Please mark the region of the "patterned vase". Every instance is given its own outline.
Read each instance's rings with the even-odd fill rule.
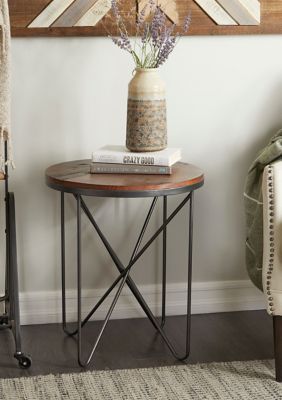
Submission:
[[[128,97],[127,124],[126,147],[131,151],[136,152],[157,151],[166,148],[167,144],[166,102],[165,97],[165,84],[160,78],[157,69],[142,69],[137,68],[133,77],[129,84]]]

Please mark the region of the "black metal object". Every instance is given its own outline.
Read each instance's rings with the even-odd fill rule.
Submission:
[[[276,381],[278,382],[282,382],[282,339],[281,341],[282,335],[282,316],[278,315],[274,316],[273,317],[273,325],[274,345],[274,353],[275,363]]]
[[[78,362],[80,366],[85,367],[89,364],[93,357],[100,340],[125,284],[127,285],[147,316],[174,356],[179,360],[183,361],[188,358],[190,351],[191,304],[192,260],[193,218],[193,191],[201,185],[190,188],[185,187],[186,196],[169,216],[167,214],[167,194],[174,194],[174,190],[159,194],[155,192],[154,196],[138,238],[128,265],[124,266],[104,235],[82,197],[82,193],[78,193],[76,189],[72,192],[76,202],[77,224],[77,292],[78,296],[77,303],[77,328],[72,331],[68,330],[66,319],[66,276],[65,239],[65,191],[61,189],[61,242],[62,290],[62,304],[63,328],[66,334],[70,336],[77,335],[78,345]],[[183,207],[189,202],[189,228],[188,261],[187,302],[186,325],[186,333],[185,348],[183,353],[179,354],[164,330],[166,314],[166,273],[167,263],[166,259],[167,247],[167,226]],[[93,226],[119,272],[119,275],[108,289],[84,319],[82,319],[81,300],[82,245],[81,240],[81,212],[84,212],[90,222]],[[162,305],[161,324],[152,312],[130,275],[131,270],[139,259],[161,233],[163,236],[163,265],[162,288]],[[118,287],[103,323],[92,348],[85,360],[82,359],[82,329],[89,320],[117,285]],[[163,220],[162,224],[146,243],[141,247],[142,240],[159,197],[163,197]],[[123,197],[133,197],[127,196],[125,192]],[[67,192],[71,192],[68,188]],[[139,197],[142,197],[139,192]]]
[[[20,315],[19,304],[18,272],[17,267],[17,255],[16,232],[15,205],[15,200],[14,193],[9,192],[9,174],[7,162],[7,142],[5,142],[5,205],[6,227],[5,231],[6,235],[6,256],[5,279],[5,294],[0,298],[0,302],[4,302],[4,314],[0,316],[0,328],[1,330],[9,328],[12,332],[15,342],[15,351],[14,356],[18,361],[21,368],[29,368],[31,365],[31,357],[22,352],[21,347]]]

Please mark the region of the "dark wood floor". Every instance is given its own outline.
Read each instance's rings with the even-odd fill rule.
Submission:
[[[249,312],[239,312],[201,315],[193,315],[192,320],[191,353],[188,363],[242,360],[266,359],[273,358],[272,319],[264,311],[253,311]],[[133,319],[129,320],[115,320],[110,322],[99,345],[94,359],[88,369],[119,369],[170,365],[178,364],[152,326],[146,319]],[[65,336],[60,325],[53,324],[51,325],[38,325],[22,327],[23,350],[31,355],[33,360],[32,367],[28,370],[21,370],[13,356],[14,346],[11,331],[0,331],[0,377],[15,377],[54,373],[78,372],[82,370],[76,363],[76,343],[74,339]],[[185,322],[183,317],[168,317],[166,327],[167,331],[175,341],[184,343],[185,335]],[[86,348],[90,348],[91,343],[94,339],[100,322],[91,322],[84,331]]]

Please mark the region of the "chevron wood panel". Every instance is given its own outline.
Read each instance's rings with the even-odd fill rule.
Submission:
[[[75,0],[53,0],[47,6],[44,10],[40,12],[32,22],[28,26],[28,28],[47,28],[51,26],[61,15],[61,14],[65,12],[71,4],[75,2]]]
[[[230,26],[234,25],[238,25],[236,21],[234,20],[232,15],[231,15],[222,7],[220,5],[216,0],[195,0],[196,2],[211,19],[218,25]]]
[[[111,0],[8,0],[10,11],[12,36],[70,36],[74,35],[95,36],[101,36],[110,34],[117,34],[117,28],[110,11],[111,5]],[[136,0],[117,0],[122,2],[121,13],[125,18],[128,31],[132,31],[131,27],[135,23],[136,15]]]
[[[76,26],[84,27],[87,26],[96,26],[99,21],[100,21],[110,12],[111,8],[111,0],[97,0],[92,6],[79,20],[75,25]]]
[[[172,23],[179,24],[179,16],[177,4],[177,1],[159,0],[158,0],[158,4],[162,9],[165,13],[167,17],[171,20]],[[150,7],[148,5],[148,0],[139,0],[138,5],[138,12],[142,11],[143,9],[145,12],[145,14],[147,17],[150,11]]]
[[[219,5],[232,17],[232,19],[236,21],[238,25],[260,25],[260,0],[216,0]]]
[[[168,23],[174,22],[181,27],[188,12],[192,11],[192,23],[188,35],[264,34],[273,33],[282,33],[282,0],[162,0],[158,0],[167,15]],[[109,9],[109,0],[8,0],[10,9],[12,36],[71,36],[75,35],[94,36],[104,36],[110,33],[115,35],[117,30]],[[133,29],[136,19],[136,14],[140,8],[137,0],[119,0],[122,12],[125,17],[128,30],[130,34],[135,34]],[[138,0],[145,4],[149,0]]]
[[[230,0],[228,4],[228,0],[219,0],[220,4],[229,12],[230,12],[235,19],[242,25],[246,24],[247,25],[256,25],[260,24],[261,20],[260,4],[260,0],[241,0],[237,1],[237,6],[236,4],[236,0]]]
[[[90,9],[96,2],[96,0],[77,0],[76,2],[72,3],[73,4],[69,7],[67,9],[55,22],[52,26],[55,27],[71,27],[75,25]]]

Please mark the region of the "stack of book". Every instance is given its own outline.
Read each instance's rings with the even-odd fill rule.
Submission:
[[[168,175],[172,174],[172,166],[181,159],[181,150],[177,148],[167,148],[163,150],[155,152],[136,153],[128,151],[125,147],[116,145],[107,145],[94,152],[92,156],[91,173],[106,174],[161,174]]]

